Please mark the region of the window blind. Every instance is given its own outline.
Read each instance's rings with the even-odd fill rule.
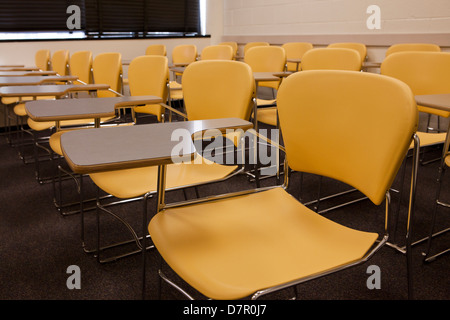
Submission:
[[[66,24],[67,18],[71,15],[66,13],[67,7],[73,4],[79,6],[82,13],[84,10],[84,0],[75,0],[71,1],[61,0],[57,1],[47,0],[2,0],[0,3],[0,32],[4,32],[57,31],[67,31],[68,29]],[[82,27],[84,27],[84,20],[82,17]]]
[[[200,9],[199,0],[129,0],[125,1],[115,0],[33,0],[1,0],[0,5],[0,32],[28,32],[51,31],[72,31],[67,28],[66,22],[71,14],[66,12],[68,6],[75,5],[80,6],[81,16],[81,29],[87,36],[100,37],[107,37],[112,35],[135,36],[144,36],[169,33],[185,34],[187,33],[200,34]]]

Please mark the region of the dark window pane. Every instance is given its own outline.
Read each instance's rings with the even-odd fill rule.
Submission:
[[[129,0],[125,1],[113,0],[9,0],[0,0],[0,32],[38,31],[70,31],[65,23],[71,14],[66,12],[68,5],[78,5],[81,10],[81,28],[87,35],[106,36],[110,34],[123,35],[138,35],[142,36],[148,32],[152,34],[157,33],[200,33],[200,9],[199,0]]]

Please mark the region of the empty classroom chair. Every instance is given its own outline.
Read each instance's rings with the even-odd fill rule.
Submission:
[[[367,49],[366,45],[362,43],[350,42],[343,42],[339,43],[333,43],[328,45],[328,48],[345,48],[357,50],[360,55],[361,60],[361,64],[366,60],[367,56]]]
[[[147,47],[145,53],[147,55],[159,55],[166,56],[167,54],[167,50],[165,45],[161,44],[152,44]]]
[[[400,44],[395,44],[390,46],[387,50],[385,54],[386,57],[393,53],[397,52],[408,51],[423,51],[440,52],[441,50],[440,46],[436,45],[437,44],[425,43],[398,43]]]
[[[180,204],[161,209],[150,221],[148,230],[155,247],[168,266],[191,287],[207,298],[222,300],[250,298],[256,299],[267,294],[295,286],[307,281],[364,263],[386,243],[388,238],[389,188],[413,139],[418,120],[418,114],[413,94],[406,84],[389,77],[359,72],[327,70],[294,73],[283,81],[278,96],[281,128],[285,143],[287,165],[294,170],[328,176],[352,184],[368,196],[376,206],[386,201],[386,213],[381,213],[381,224],[364,230],[344,226],[312,211],[293,198],[286,190],[287,185],[227,194],[212,201]],[[160,276],[186,296],[192,298],[182,286],[165,275],[164,270],[159,269]],[[409,294],[412,292],[411,266],[407,262]],[[371,152],[360,152],[368,142],[371,146]],[[337,153],[340,157],[328,157]]]
[[[133,59],[131,62],[128,71],[128,76],[131,96],[150,95],[161,97],[163,101],[167,101],[169,80],[169,76],[168,61],[167,57],[160,55],[146,55]],[[164,121],[164,108],[159,104],[153,105],[138,106],[133,108],[133,114],[138,113],[154,115],[158,121]]]
[[[238,46],[237,42],[233,41],[230,41],[226,42],[222,42],[218,44],[223,45],[228,45],[232,47],[233,51],[233,57],[234,59],[237,55],[238,51]]]
[[[211,45],[213,46],[208,46],[203,49],[200,56],[201,60],[232,60],[234,56],[232,47],[227,45]]]
[[[286,53],[287,62],[286,67],[286,71],[288,71],[295,72],[300,70],[301,68],[301,60],[305,52],[309,50],[313,49],[313,45],[311,43],[305,42],[288,42],[290,43],[285,43],[281,46],[285,49]],[[291,62],[288,60],[298,60],[298,62]]]

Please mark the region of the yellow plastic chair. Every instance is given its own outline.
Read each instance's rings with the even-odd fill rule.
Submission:
[[[249,42],[244,45],[243,52],[244,56],[244,58],[248,50],[254,47],[259,46],[270,46],[270,43],[264,41],[260,41],[258,42]]]
[[[288,43],[284,43],[281,47],[285,49],[286,55],[287,60],[292,59],[301,61],[302,58],[305,52],[309,50],[313,49],[313,45],[311,43],[305,42],[290,42]],[[294,72],[299,71],[301,68],[301,62],[295,63],[297,62],[290,62],[288,61],[286,65],[286,71],[289,71]]]
[[[50,68],[50,58],[51,60],[50,50],[44,49],[40,50],[38,50],[35,54],[35,65],[42,71],[48,71]],[[2,99],[2,103],[6,105],[15,103],[19,101],[19,99],[14,97],[3,97]],[[29,100],[32,98],[25,98],[22,100]]]
[[[283,47],[276,46],[256,46],[249,49],[244,58],[244,62],[250,65],[253,72],[280,72],[284,71],[286,64],[286,53]],[[277,124],[277,120],[276,107],[268,107],[275,104],[276,104],[276,95],[275,90],[277,90],[281,82],[281,78],[279,81],[271,82],[261,82],[257,85],[260,87],[267,87],[272,88],[273,96],[274,99],[267,99],[257,98],[257,105],[261,107],[257,111],[257,121],[276,126]]]
[[[154,45],[149,45],[146,49],[145,54],[148,55],[159,55],[166,56],[167,54],[167,50],[165,45],[161,44],[152,44]]]
[[[92,63],[92,70],[93,82],[99,84],[108,84],[111,88],[108,90],[97,90],[97,98],[108,97],[114,97],[123,95],[118,91],[122,91],[122,74],[121,53],[101,53],[96,56]],[[52,134],[49,140],[50,146],[54,153],[58,154],[59,156],[63,156],[60,143],[60,136],[68,129],[79,129],[79,127],[94,126],[94,119],[84,119],[82,120],[60,121],[61,130]],[[104,123],[115,118],[102,118],[99,122]],[[29,119],[28,123],[30,127],[38,124],[30,119]]]
[[[37,67],[44,71],[45,70],[51,69],[57,73],[57,75],[63,76],[68,75],[69,61],[69,50],[61,50],[55,51],[50,60],[50,50],[41,50],[36,53],[35,59]],[[19,117],[26,117],[25,103],[19,103],[14,106],[13,110],[15,114]],[[18,99],[14,98],[3,99],[8,104],[14,101],[18,101]],[[39,97],[39,99],[54,99],[54,97]],[[24,101],[31,100],[31,98],[25,97],[21,99]],[[56,84],[64,84],[61,82],[56,82]]]
[[[357,51],[353,49],[337,48],[315,48],[307,51],[303,54],[301,68],[303,71],[308,70],[337,70],[360,71],[361,65],[360,56]],[[258,121],[268,124],[272,126],[277,126],[277,108],[260,108],[258,111]]]
[[[92,72],[93,56],[91,51],[79,51],[72,54],[70,58],[69,64],[70,74],[78,77],[78,80],[73,83],[77,84],[91,84],[93,81],[92,77]]]
[[[121,95],[122,87],[122,74],[121,53],[101,53],[95,57],[92,63],[92,82],[100,84],[106,84],[110,85],[110,90],[97,90],[97,97],[113,97]],[[60,145],[60,136],[65,130],[60,130],[62,131],[52,134],[49,140],[52,151],[61,156],[62,156],[62,153]],[[61,128],[65,128],[73,126],[91,126],[95,123],[93,118],[88,120],[81,120],[61,121]],[[30,127],[38,132],[54,126],[54,122],[36,122],[28,118],[27,122]],[[80,65],[76,66],[76,70],[81,70],[84,75],[87,71],[90,61],[88,52],[80,53]],[[109,121],[114,118],[102,118],[101,122]],[[78,55],[75,55],[76,59],[78,59]]]
[[[130,95],[134,96],[147,95],[151,95],[163,98],[163,101],[167,101],[168,92],[169,76],[168,61],[167,57],[160,55],[146,55],[133,59],[131,62],[128,71],[128,75],[130,90]],[[142,113],[156,116],[158,121],[164,121],[164,108],[159,104],[155,105],[149,105],[134,107],[133,109],[134,113]]]
[[[48,71],[50,68],[50,59],[51,53],[50,55],[50,50],[44,49],[40,49],[42,50],[38,50],[35,54],[35,65],[42,71]]]
[[[112,97],[117,96],[122,94],[122,78],[123,74],[121,58],[121,54],[114,52],[109,52],[107,53],[101,53],[96,56],[93,61],[93,79],[94,83],[99,84],[108,84],[111,88],[108,90],[97,90],[97,97]]]
[[[284,49],[279,46],[256,46],[249,49],[246,53],[243,61],[250,66],[253,72],[271,72],[275,73],[284,71],[286,63],[286,54]],[[269,100],[257,98],[257,104],[258,106],[275,104],[276,100],[276,95],[275,90],[277,90],[281,82],[281,79],[277,81],[265,81],[258,84],[259,87],[264,87],[271,88],[273,93],[273,99]]]
[[[55,51],[50,61],[50,68],[54,71],[60,76],[64,76],[68,75],[69,71],[69,50],[59,50]],[[42,50],[37,52],[36,57],[36,63],[39,64],[38,68],[42,69],[47,63],[47,56],[48,50]],[[19,103],[13,109],[15,114],[20,117],[26,117],[25,103]],[[4,101],[10,103],[14,100],[19,100],[15,98],[10,98]],[[52,99],[55,97],[39,97],[39,99]],[[30,100],[31,98],[26,97],[21,100]],[[56,82],[56,84],[64,84],[61,82]]]
[[[333,43],[328,45],[328,48],[342,48],[353,49],[357,51],[360,55],[361,60],[361,64],[366,60],[367,56],[367,49],[366,45],[362,43],[347,42],[344,42],[340,43]]]
[[[24,158],[26,158],[22,153],[20,147],[26,143],[23,138],[23,132],[28,132],[24,127],[24,121],[27,117],[24,103],[22,101],[32,100],[32,97],[24,97],[20,98],[16,97],[1,97],[1,103],[8,107],[5,110],[5,122],[9,122],[13,115],[19,128],[17,134],[17,141],[14,141],[13,136],[11,131],[9,131],[7,139],[11,145],[19,147],[19,155],[22,160],[26,163],[29,161]],[[46,71],[50,70],[50,58],[51,60],[50,50],[45,49],[41,49],[36,52],[34,58],[36,67],[37,67],[42,71]],[[12,114],[10,114],[10,108],[12,108]],[[41,99],[48,97],[40,97]]]
[[[63,76],[68,75],[69,65],[69,50],[59,50],[55,51],[50,61],[50,66],[53,71],[57,72],[58,75]],[[13,107],[14,112],[17,116],[22,117],[26,117],[25,103],[19,103]],[[47,55],[44,50],[36,54],[36,59],[41,61],[35,61],[40,64],[39,68],[44,67]],[[54,97],[39,97],[39,99],[54,99]],[[48,126],[42,123],[39,127],[43,126],[48,128]],[[25,98],[21,100],[28,100],[32,98]],[[64,84],[61,82],[56,82],[56,84]]]
[[[275,291],[295,286],[303,282],[366,262],[388,241],[387,225],[382,223],[371,230],[360,230],[344,226],[312,211],[286,192],[288,170],[285,170],[285,186],[244,191],[217,197],[212,201],[178,204],[162,204],[157,214],[151,219],[148,229],[155,247],[169,267],[188,284],[208,298],[229,300],[250,297],[255,299]],[[413,95],[407,85],[395,79],[379,75],[345,71],[321,70],[300,72],[287,77],[280,86],[278,101],[282,134],[285,140],[286,166],[298,171],[324,175],[353,185],[366,194],[376,206],[386,202],[386,222],[390,221],[387,214],[389,210],[389,189],[414,136],[418,121],[418,114]],[[414,188],[411,189],[411,216],[414,211]],[[159,270],[160,277],[181,289],[181,284],[174,284]],[[409,277],[409,288],[412,295],[412,278]],[[408,276],[411,271],[408,259]],[[340,157],[329,157],[336,153]]]
[[[187,44],[188,45],[179,45],[173,48],[172,53],[172,63],[175,65],[184,65],[186,66],[193,62],[197,61],[197,48],[195,45],[191,45]]]
[[[397,78],[407,83],[411,88],[415,95],[431,94],[450,93],[450,78],[447,73],[450,69],[450,53],[442,52],[425,52],[409,51],[407,52],[399,52],[388,55],[383,62],[381,66],[380,73],[388,75]],[[419,111],[429,114],[433,114],[441,117],[448,118],[450,113],[422,106],[418,106]]]
[[[121,96],[122,86],[122,66],[120,53],[108,52],[110,53],[101,53],[96,56],[92,63],[92,79],[94,83],[103,84],[108,84],[111,88],[107,90],[97,90],[97,98]],[[61,129],[50,135],[49,142],[50,149],[48,152],[53,160],[54,155],[60,161],[63,156],[60,140],[62,135],[69,130],[78,130],[86,128],[92,128],[95,123],[95,119],[82,119],[82,120],[60,121]],[[52,179],[54,195],[54,203],[59,212],[63,215],[71,215],[80,211],[69,211],[75,205],[80,205],[76,202],[64,203],[62,197],[61,172],[68,175],[72,175],[72,173],[65,170],[62,166],[54,164],[54,166],[57,170]],[[118,117],[110,117],[100,119],[100,124],[128,125],[131,123],[114,122],[120,115],[118,110]],[[60,192],[56,194],[56,178],[58,178]],[[30,127],[39,124],[29,119],[28,123]]]
[[[120,54],[98,54],[95,65],[90,51],[78,51],[71,56],[69,65],[71,74],[78,76],[81,84],[86,84],[94,82],[94,74],[96,75],[95,79],[97,83],[105,83],[110,85],[113,91],[99,90],[97,93],[97,97],[117,96],[117,90],[120,90],[121,73]],[[61,121],[60,125],[63,130],[53,133],[50,137],[49,141],[51,149],[60,156],[62,156],[62,152],[60,144],[60,137],[65,128],[83,126],[92,126],[94,123],[94,119],[80,120]],[[28,119],[27,123],[33,130],[42,131],[45,127],[50,128],[54,126],[55,122],[38,122]],[[101,123],[113,119],[111,118],[102,118]]]
[[[67,50],[59,50],[55,52],[54,52],[51,59],[51,68],[52,70],[57,72],[58,75],[63,76],[67,75],[69,70],[69,51]]]
[[[35,57],[35,63],[38,68],[43,71],[52,70],[57,72],[57,74],[63,76],[67,75],[68,67],[69,52],[66,50],[59,50],[54,53],[52,57],[50,57],[50,51],[44,49],[36,52]],[[25,132],[31,134],[34,141],[35,137],[32,131],[24,129],[24,122],[29,120],[25,108],[25,103],[21,101],[32,100],[32,97],[24,97],[20,98],[10,97],[2,98],[2,103],[7,104],[14,104],[13,110],[22,133]],[[55,123],[41,123],[39,126],[40,130],[45,130],[52,126]],[[20,149],[19,152],[20,157],[26,162],[28,161]],[[54,97],[41,96],[36,99],[54,99]],[[17,144],[19,146],[25,143],[22,134],[22,137]],[[38,161],[35,157],[33,161]]]
[[[50,63],[50,68],[54,71],[60,76],[65,76],[69,74],[69,50],[59,50],[54,52],[51,58]],[[27,117],[27,123],[30,129],[34,131],[43,131],[51,128],[55,126],[55,122],[36,122]],[[26,116],[25,104],[23,103],[15,106],[13,111],[17,114],[21,116]],[[41,184],[43,182],[40,176],[39,170],[40,169],[36,168],[36,177]],[[56,97],[52,97],[40,97],[37,99],[53,99]],[[64,84],[64,82],[57,82],[54,84]],[[35,159],[37,164],[38,159]]]
[[[197,56],[198,54],[196,45],[179,45],[174,47],[172,51],[172,63],[175,65],[186,66],[193,62],[197,61]],[[173,79],[170,83],[170,100],[183,100],[183,93],[181,83],[176,80],[178,79]],[[176,78],[182,75],[179,73],[175,73]]]
[[[232,47],[227,45],[211,45],[213,46],[208,46],[203,49],[201,53],[201,60],[232,60],[234,56]]]
[[[199,61],[188,66],[183,75],[183,88],[188,120],[212,119],[233,117],[237,118],[248,119],[253,106],[254,94],[254,84],[253,75],[249,66],[240,62],[219,60],[210,60],[208,61]],[[158,171],[157,166],[139,168],[95,173],[90,175],[94,183],[102,190],[120,199],[141,198],[146,202],[148,197],[156,192]],[[237,165],[224,165],[213,162],[197,154],[197,158],[190,163],[185,163],[169,165],[167,169],[167,190],[180,189],[220,181],[238,173],[242,170]],[[144,205],[144,215],[147,215],[147,205]],[[106,210],[101,205],[101,210]]]
[[[450,53],[440,52],[428,52],[407,51],[403,52],[398,52],[388,55],[383,62],[381,66],[380,73],[401,80],[409,86],[415,95],[450,93]],[[428,132],[428,125],[426,130],[417,132],[420,139],[420,147],[423,148],[445,143],[446,133]],[[439,111],[434,109],[418,105],[417,107],[420,112],[437,115],[439,117],[449,118],[450,112]],[[400,251],[404,251],[404,247],[400,247],[396,242],[394,247]],[[423,243],[427,239],[425,238],[415,242],[415,244]],[[421,163],[426,164],[434,160],[423,161],[423,158]]]
[[[362,64],[359,53],[355,49],[339,48],[316,48],[306,52],[303,56],[302,61],[302,70],[337,70],[360,71]]]
[[[440,46],[436,45],[437,44],[423,43],[398,43],[400,44],[395,44],[390,46],[387,50],[385,54],[386,57],[393,53],[397,52],[408,51],[423,51],[440,52],[441,50]]]
[[[233,51],[233,59],[237,56],[238,50],[238,46],[237,42],[233,41],[228,41],[230,42],[222,42],[218,44],[221,45],[228,45],[232,47]]]

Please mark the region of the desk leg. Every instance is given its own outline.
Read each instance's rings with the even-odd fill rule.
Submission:
[[[255,154],[254,165],[254,175],[257,188],[261,187],[260,186],[260,175],[258,165],[258,159],[259,149],[258,144],[259,146],[258,140],[259,140],[258,136],[255,136],[255,142],[254,140],[255,145],[253,146]],[[258,107],[257,103],[259,83],[260,82],[256,81],[256,90],[254,99],[253,104],[253,117],[254,129],[257,133],[258,132],[258,128],[257,111]]]

